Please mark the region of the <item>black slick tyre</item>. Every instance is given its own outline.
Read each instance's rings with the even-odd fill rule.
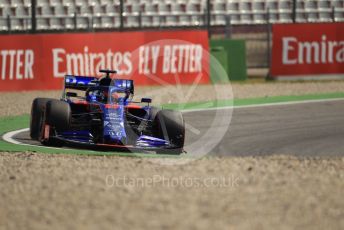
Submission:
[[[52,99],[46,98],[37,98],[33,101],[31,109],[30,126],[30,137],[33,139],[38,140],[40,137],[41,130],[42,124],[44,118],[44,114],[47,102]]]

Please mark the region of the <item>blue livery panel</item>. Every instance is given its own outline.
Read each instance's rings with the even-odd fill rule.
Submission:
[[[116,108],[111,108],[105,109],[103,106],[103,121],[104,119],[103,128],[103,137],[105,142],[113,142],[120,143],[126,145],[127,143],[126,133],[124,125],[124,106],[119,106]]]

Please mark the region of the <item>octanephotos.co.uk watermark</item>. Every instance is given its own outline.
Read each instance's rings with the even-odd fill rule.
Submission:
[[[217,176],[209,177],[189,177],[185,176],[173,177],[169,177],[162,175],[157,175],[146,177],[134,177],[122,176],[108,175],[105,177],[105,181],[106,187],[110,188],[119,187],[135,187],[139,188],[154,187],[168,187],[172,188],[176,187],[195,188],[234,188],[239,186],[240,182],[240,178],[234,175],[215,177]]]

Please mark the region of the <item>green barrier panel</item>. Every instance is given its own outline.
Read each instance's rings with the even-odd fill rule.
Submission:
[[[245,40],[218,39],[210,39],[210,52],[217,60],[223,67],[231,81],[243,81],[247,79],[246,64],[246,53]],[[211,79],[213,83],[224,82],[224,76],[219,76],[210,66],[211,74]]]
[[[217,46],[215,47],[211,47],[210,51],[212,56],[215,58],[224,69],[227,74],[228,74],[228,67],[227,62],[228,64],[227,51],[221,46]],[[218,66],[215,65],[211,62],[214,62],[214,60],[211,60],[210,70],[210,74],[212,82],[215,83],[224,82],[228,82],[228,78],[227,75],[223,74],[222,75],[222,71],[218,71]]]

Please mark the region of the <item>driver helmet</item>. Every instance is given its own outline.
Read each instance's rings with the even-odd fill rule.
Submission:
[[[107,93],[105,91],[101,90],[96,90],[92,92],[90,96],[91,101],[106,102],[107,98]]]
[[[129,97],[130,93],[129,91],[125,91],[124,94],[125,94],[123,98],[123,92],[120,93],[116,91],[115,91],[111,94],[111,98],[113,102],[120,102],[118,101],[123,100],[124,103]]]

